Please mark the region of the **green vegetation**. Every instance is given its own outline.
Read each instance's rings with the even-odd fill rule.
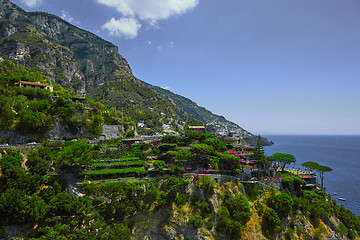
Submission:
[[[296,159],[294,155],[286,153],[274,153],[274,154],[270,156],[270,160],[276,163],[276,166],[281,168],[281,171],[284,171],[286,165],[288,165],[296,162]]]
[[[161,142],[157,141],[126,146],[120,144],[120,139],[102,141],[94,145],[85,140],[80,139],[65,142],[57,141],[43,141],[42,145],[30,150],[25,159],[19,151],[9,148],[0,153],[0,213],[4,220],[0,221],[2,225],[13,224],[34,223],[37,227],[29,232],[29,238],[38,239],[131,239],[133,231],[141,221],[137,222],[138,217],[144,219],[147,214],[164,215],[157,220],[164,227],[184,224],[191,229],[196,229],[203,234],[210,234],[214,228],[219,236],[230,239],[241,239],[248,231],[252,224],[258,224],[259,234],[270,239],[281,237],[287,239],[312,237],[320,238],[326,229],[322,226],[334,216],[342,221],[334,231],[354,239],[360,232],[360,220],[350,211],[338,205],[324,191],[311,191],[302,189],[306,183],[303,179],[288,172],[276,172],[275,179],[281,175],[282,192],[261,183],[240,183],[238,177],[244,168],[261,167],[268,163],[260,144],[258,148],[249,151],[256,160],[247,162],[240,160],[243,156],[227,146],[225,142],[211,134],[199,134],[193,131],[186,131],[186,137],[165,135]],[[67,123],[67,98],[58,98],[53,104],[58,107],[58,112],[52,114]],[[270,157],[284,170],[286,165],[296,161],[291,154],[277,153]],[[83,195],[76,197],[66,191],[68,184],[72,184],[71,179],[76,179]],[[34,111],[50,108],[45,101],[33,101],[32,106]],[[96,109],[88,112],[89,116],[101,116],[103,106],[97,105]],[[329,170],[307,162],[305,166],[322,171]],[[213,177],[214,172],[228,180],[218,183]],[[306,223],[309,230],[302,228]]]
[[[147,173],[147,171],[142,167],[138,167],[140,168],[134,168],[116,169],[106,169],[89,171],[85,171],[82,173],[86,176],[84,177],[95,177],[99,175],[101,175],[101,177],[106,177],[110,175],[114,175],[129,174],[143,175]]]
[[[96,163],[90,164],[90,166],[95,167],[100,167],[117,166],[134,166],[143,165],[144,163],[145,162],[141,160],[137,160],[135,161],[120,161],[122,162],[112,161],[109,166],[109,163]]]
[[[102,132],[102,124],[120,125],[120,121],[116,119],[121,114],[115,109],[110,110],[102,104],[87,100],[86,103],[77,103],[70,98],[79,98],[79,96],[73,94],[64,89],[59,85],[46,79],[46,77],[39,72],[33,71],[29,68],[10,61],[6,60],[0,63],[0,128],[17,132],[27,136],[36,141],[40,140],[45,133],[53,127],[55,121],[60,122],[69,133],[76,134],[81,130],[87,128],[92,137],[98,137]],[[19,81],[38,82],[54,86],[54,90],[52,93],[50,90],[37,88],[19,87]],[[134,121],[125,116],[122,120],[122,124],[135,125]],[[134,131],[128,131],[127,135],[133,136]],[[54,97],[53,102],[50,97]]]
[[[264,213],[262,217],[262,229],[266,236],[270,236],[275,234],[281,232],[282,230],[281,220],[275,210],[271,208],[268,208]]]
[[[92,159],[92,152],[91,154],[92,147],[90,144],[83,140],[78,140],[74,142],[66,142],[66,143],[63,150],[57,157],[57,163],[59,164],[68,165],[68,166],[76,164],[82,165],[90,163]]]
[[[223,206],[220,211],[219,221],[216,226],[219,231],[235,239],[239,239],[244,231],[245,225],[249,220],[252,213],[247,199],[245,195],[240,194],[235,196],[235,197],[231,195],[229,191],[226,191],[225,195],[223,198]]]
[[[303,165],[302,166],[318,172],[321,180],[321,187],[323,188],[324,173],[327,172],[331,172],[332,170],[331,168],[327,166],[319,165],[318,163],[314,162],[306,162],[301,164]]]
[[[301,191],[302,187],[306,185],[306,181],[302,179],[298,176],[286,176],[281,179],[282,185],[284,189],[288,189],[290,191],[294,190],[295,191]]]

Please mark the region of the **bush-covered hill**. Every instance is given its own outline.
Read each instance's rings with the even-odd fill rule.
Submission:
[[[32,71],[28,68],[11,61],[5,60],[0,63],[0,138],[2,142],[17,143],[22,143],[30,141],[39,141],[45,138],[51,138],[51,132],[57,127],[61,127],[60,136],[62,139],[82,137],[98,137],[102,132],[102,124],[125,125],[134,124],[127,116],[120,122],[117,118],[121,113],[115,110],[110,110],[103,105],[92,101],[80,98],[76,95],[70,93],[59,85],[55,83],[51,83],[39,72]],[[53,87],[54,91],[46,89],[23,87],[19,86],[20,81],[39,83],[46,84]]]
[[[189,131],[185,137],[164,136],[160,145],[145,143],[128,146],[119,144],[121,139],[101,141],[94,146],[83,140],[65,142],[55,141],[45,141],[42,146],[33,149],[24,157],[19,150],[9,148],[0,150],[0,238],[14,237],[15,225],[19,229],[17,237],[28,239],[196,239],[345,239],[359,239],[360,219],[350,211],[339,205],[322,190],[304,190],[305,182],[298,177],[288,172],[277,172],[288,176],[279,180],[280,188],[276,188],[265,182],[258,181],[240,182],[239,176],[245,168],[238,163],[242,155],[235,155],[233,150],[224,142],[210,134],[199,134]],[[255,150],[248,149],[247,154],[256,154]],[[264,171],[262,175],[269,174]]]
[[[0,17],[0,56],[16,61],[42,73],[51,81],[57,83],[72,93],[79,95],[103,104],[109,108],[113,108],[121,111],[127,116],[138,121],[145,121],[150,128],[160,127],[164,124],[175,124],[187,121],[198,123],[192,116],[188,115],[172,104],[154,92],[150,90],[139,80],[133,76],[129,64],[118,52],[118,48],[112,44],[87,31],[78,28],[58,17],[50,14],[39,12],[33,12],[27,13],[8,0],[2,0],[0,4],[1,8]]]
[[[245,139],[250,144],[255,144],[255,137],[242,129],[237,125],[211,113],[203,108],[202,112],[193,102],[172,100],[155,89],[134,77],[127,61],[118,52],[118,47],[87,31],[78,28],[58,17],[50,14],[39,12],[26,12],[8,0],[0,0],[0,56],[18,62],[42,73],[50,80],[57,83],[72,93],[80,95],[101,103],[108,107],[121,111],[127,116],[137,121],[144,121],[146,126],[159,131],[162,125],[170,125],[180,129],[186,124],[199,124],[203,122],[213,129],[231,131],[243,131]]]

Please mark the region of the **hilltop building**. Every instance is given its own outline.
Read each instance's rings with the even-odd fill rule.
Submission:
[[[18,84],[20,88],[27,88],[42,89],[46,89],[52,91],[53,91],[53,87],[50,85],[43,83],[38,82],[34,82],[20,81]]]

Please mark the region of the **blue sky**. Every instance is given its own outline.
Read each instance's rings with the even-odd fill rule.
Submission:
[[[151,84],[163,87],[191,99],[215,113],[226,117],[253,133],[292,134],[360,134],[360,1],[356,0],[261,0],[74,0],[11,0],[27,11],[45,11],[61,17],[79,27],[88,30],[113,43],[119,47],[119,52],[128,60],[135,76]]]

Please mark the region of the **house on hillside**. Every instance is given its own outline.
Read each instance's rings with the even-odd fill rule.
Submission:
[[[46,89],[52,91],[53,91],[53,87],[50,85],[44,83],[36,82],[20,81],[18,84],[20,88],[27,88],[42,89]]]
[[[206,131],[206,130],[205,126],[189,126],[189,130],[194,130],[198,132],[200,134],[207,132]]]
[[[69,98],[66,99],[69,99],[74,102],[77,103],[87,104],[87,100],[86,98],[82,98],[73,97]],[[51,102],[56,101],[59,97],[57,96],[51,96]]]

